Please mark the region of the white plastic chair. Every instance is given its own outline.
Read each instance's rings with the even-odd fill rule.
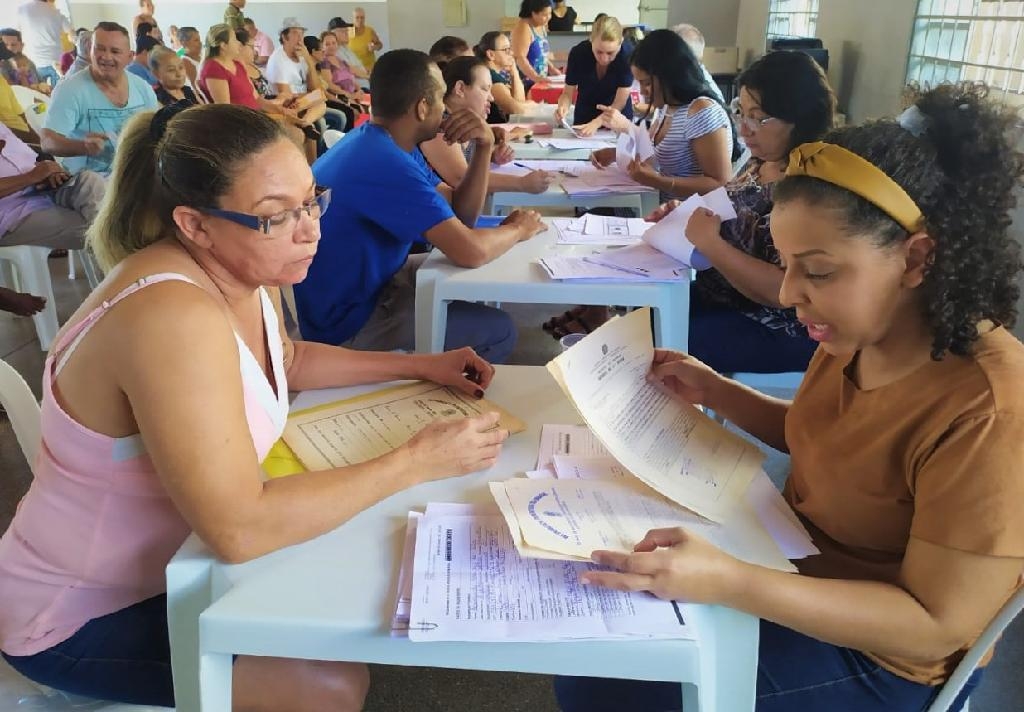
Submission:
[[[6,261],[15,267],[13,288],[33,294],[46,299],[46,305],[43,310],[32,316],[36,329],[41,349],[47,351],[56,335],[59,326],[49,269],[47,262],[50,248],[26,245],[0,246],[0,260]],[[6,283],[5,279],[0,279],[0,284]]]
[[[988,652],[1009,625],[1024,608],[1024,587],[1021,587],[1004,605],[957,666],[940,693],[926,712],[947,712],[982,659]],[[964,702],[960,712],[968,712],[968,701]]]
[[[10,419],[16,437],[29,466],[33,465],[41,442],[40,427],[40,408],[31,389],[19,373],[6,361],[0,360],[0,403]]]
[[[323,140],[327,149],[329,149],[335,145],[340,139],[344,137],[344,133],[335,129],[328,129],[323,132]]]
[[[19,85],[12,85],[11,89],[23,110],[29,126],[38,133],[42,129],[45,118],[45,114],[49,106],[50,98],[38,91]]]

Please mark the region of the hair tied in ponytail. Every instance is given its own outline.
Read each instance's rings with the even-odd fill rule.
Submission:
[[[931,119],[919,109],[918,105],[912,105],[903,112],[897,119],[897,123],[904,129],[917,138],[921,138],[928,130],[931,124]]]
[[[159,142],[164,135],[168,124],[171,119],[183,111],[194,105],[187,100],[182,100],[165,106],[156,112],[150,124],[150,135],[154,142]]]

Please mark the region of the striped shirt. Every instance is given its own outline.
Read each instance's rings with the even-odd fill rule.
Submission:
[[[663,114],[651,128],[651,136],[656,136],[664,120],[670,119],[671,123],[661,140],[655,146],[656,165],[661,175],[667,177],[685,177],[702,175],[702,171],[691,144],[693,140],[711,133],[719,129],[729,127],[730,118],[720,103],[714,102],[691,115],[689,113],[690,104],[677,107],[671,115]],[[727,155],[732,155],[732,135],[729,131]]]

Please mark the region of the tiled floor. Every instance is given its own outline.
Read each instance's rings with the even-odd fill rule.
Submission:
[[[556,710],[548,676],[455,671],[428,668],[399,668],[374,666],[373,685],[366,709],[370,712],[547,712]],[[996,657],[971,703],[971,712],[1024,712],[1024,620],[1019,620],[1004,637]],[[19,370],[39,396],[43,359],[31,321],[0,313],[0,356]],[[558,351],[558,344],[536,327],[549,316],[564,311],[565,305],[505,305],[520,328],[520,341],[511,359],[512,363],[542,365]],[[0,412],[0,531],[6,529],[18,501],[29,485],[30,473],[6,417]],[[51,267],[59,315],[62,322],[74,311],[88,287],[83,277],[71,283],[66,279],[66,260],[51,260]],[[787,466],[784,458],[778,456],[769,461],[768,469],[780,485]]]

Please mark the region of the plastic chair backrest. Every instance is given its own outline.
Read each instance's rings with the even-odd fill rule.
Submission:
[[[926,712],[946,712],[950,707],[981,660],[1008,626],[1024,608],[1024,585],[1012,595],[957,666],[940,693]],[[963,709],[966,710],[966,702]]]
[[[50,102],[50,98],[38,91],[19,85],[12,85],[11,88],[25,114],[26,120],[33,129],[37,131],[41,129]]]
[[[18,372],[7,361],[0,360],[0,401],[12,424],[16,437],[30,467],[34,464],[41,440],[40,427],[40,408],[29,386]]]

